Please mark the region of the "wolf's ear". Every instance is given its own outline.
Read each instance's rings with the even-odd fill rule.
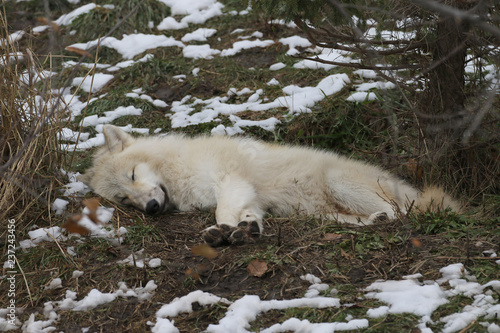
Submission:
[[[90,183],[92,178],[93,178],[94,174],[91,170],[88,170],[85,174],[81,174],[77,176],[77,180],[82,182],[86,185],[90,187]]]
[[[107,147],[111,153],[120,152],[125,148],[131,144],[133,140],[133,137],[117,127],[112,125],[103,125],[103,131],[105,138],[105,142]]]

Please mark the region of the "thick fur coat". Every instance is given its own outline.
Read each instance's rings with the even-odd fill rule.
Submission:
[[[204,238],[209,244],[242,243],[258,236],[263,230],[263,217],[266,212],[280,216],[286,216],[294,213],[323,216],[342,222],[363,225],[370,224],[377,220],[394,219],[397,211],[403,211],[411,204],[420,209],[425,209],[431,204],[444,208],[448,207],[457,210],[458,206],[451,198],[438,188],[430,188],[422,193],[401,179],[376,166],[344,157],[334,153],[307,148],[263,143],[252,139],[209,136],[190,138],[178,135],[134,138],[115,126],[106,125],[103,130],[107,144],[97,152],[92,167],[80,178],[98,194],[115,202],[135,207],[151,214],[165,213],[170,210],[184,211],[215,208],[217,225],[204,230]]]

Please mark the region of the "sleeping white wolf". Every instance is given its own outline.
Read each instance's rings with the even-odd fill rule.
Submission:
[[[427,209],[430,205],[458,210],[458,205],[440,189],[434,187],[421,192],[381,168],[332,153],[308,148],[271,144],[244,138],[209,136],[190,138],[180,135],[134,138],[119,128],[107,124],[103,128],[106,144],[95,155],[93,165],[81,178],[95,192],[105,198],[121,204],[133,206],[150,214],[158,214],[173,210],[185,211],[215,208],[217,225],[207,228],[202,235],[205,241],[214,246],[226,243],[241,244],[259,236],[263,229],[263,217],[266,211],[279,216],[285,216],[295,213],[323,216],[341,222],[366,225],[378,220],[395,219],[395,209],[402,211],[411,204],[417,209]]]

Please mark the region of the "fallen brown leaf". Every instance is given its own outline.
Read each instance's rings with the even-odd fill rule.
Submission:
[[[187,270],[186,268],[185,274],[188,276],[192,277],[194,279],[198,279],[196,280],[200,279],[200,278],[199,274],[198,274],[196,269],[194,269],[188,268]]]
[[[411,240],[412,244],[416,247],[421,247],[422,245],[420,240],[416,238],[412,238]]]
[[[218,256],[218,252],[213,248],[206,244],[201,244],[203,245],[194,246],[191,250],[192,254],[194,255],[203,257],[209,259],[214,259]]]
[[[84,56],[91,58],[92,58],[92,55],[88,52],[85,50],[79,48],[68,46],[64,48],[66,49],[65,50],[69,52],[75,53],[79,55]]]
[[[96,224],[100,224],[100,222],[97,216],[97,210],[99,206],[99,199],[97,198],[89,198],[91,199],[86,199],[81,202],[89,209],[89,212],[87,216],[88,216],[90,220]]]
[[[352,259],[353,257],[342,249],[343,248],[340,248],[341,256],[348,259]]]
[[[251,275],[257,277],[261,277],[267,272],[268,268],[267,263],[264,261],[260,259],[253,259],[247,267],[247,272]]]
[[[71,216],[67,219],[67,221],[63,224],[63,228],[64,228],[70,233],[74,233],[82,235],[88,235],[90,231],[86,228],[78,224],[82,217],[83,216],[79,214],[75,214]]]
[[[323,238],[322,240],[325,241],[334,241],[338,240],[343,237],[342,236],[341,234],[331,233],[326,233]]]
[[[39,23],[43,25],[50,25],[54,31],[59,31],[59,26],[54,22],[50,20],[45,17],[38,17],[36,18]]]
[[[201,276],[206,276],[210,273],[211,269],[211,265],[203,264],[203,263],[195,267],[186,269],[185,274],[195,279],[197,279],[201,281]]]

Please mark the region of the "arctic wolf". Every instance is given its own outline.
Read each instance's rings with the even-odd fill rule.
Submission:
[[[105,145],[95,155],[93,165],[81,178],[95,192],[105,198],[121,204],[133,206],[150,214],[160,214],[172,210],[186,211],[215,208],[217,225],[207,228],[203,233],[204,241],[215,246],[226,243],[241,244],[259,236],[263,229],[263,217],[266,212],[282,217],[295,213],[325,216],[340,222],[366,225],[378,220],[392,219],[396,217],[395,210],[403,211],[412,203],[416,208],[425,209],[431,204],[458,209],[456,203],[439,189],[433,188],[421,192],[381,168],[332,153],[309,148],[270,144],[246,138],[235,138],[215,136],[205,136],[190,138],[180,135],[135,138],[115,126],[107,125],[102,128],[105,136]]]

